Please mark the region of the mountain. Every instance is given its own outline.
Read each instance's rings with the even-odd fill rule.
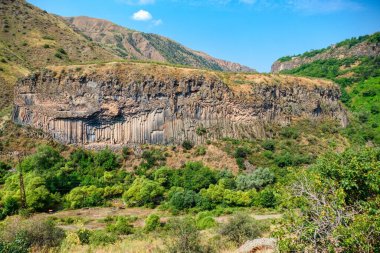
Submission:
[[[227,71],[254,71],[249,68],[238,64],[214,58],[204,53],[189,49],[171,40],[158,35],[142,33],[118,26],[108,21],[84,17],[66,18],[50,14],[22,0],[0,0],[0,7],[1,14],[0,23],[0,109],[9,106],[13,97],[13,87],[18,78],[24,77],[33,70],[51,65],[74,64],[97,61],[103,62],[127,59],[150,60]]]
[[[195,67],[206,68],[215,70],[239,72],[250,72],[255,71],[248,67],[235,63],[215,58],[204,53],[190,49],[172,40],[162,36],[150,33],[144,33],[119,26],[106,20],[87,17],[73,17],[65,18],[70,25],[79,32],[96,42],[106,46],[111,51],[120,57],[128,59],[149,60],[172,63],[172,64],[187,65]]]
[[[167,66],[151,63],[116,63],[57,67],[50,67],[19,82],[16,91],[13,119],[19,124],[32,126],[50,134],[58,141],[68,144],[74,144],[96,146],[118,146],[132,144],[179,144],[187,140],[199,144],[209,140],[218,140],[222,138],[266,138],[270,134],[266,130],[269,125],[285,125],[301,119],[320,121],[327,119],[340,121],[343,127],[346,123],[345,111],[337,101],[340,95],[339,88],[331,82],[304,78],[273,75],[222,73],[213,71]]]
[[[373,34],[345,40],[329,47],[322,49],[310,51],[300,55],[294,56],[286,56],[279,59],[272,65],[272,72],[300,76],[312,77],[329,79],[340,85],[342,95],[341,100],[351,112],[351,122],[350,126],[347,130],[351,138],[357,143],[361,143],[370,142],[380,144],[380,42],[380,31]]]
[[[281,57],[272,65],[271,72],[276,73],[286,70],[291,70],[310,63],[317,61],[321,61],[329,59],[335,59],[340,60],[349,58],[372,57],[378,57],[380,54],[380,31],[371,35],[367,35],[349,39],[343,41],[325,48],[317,50],[312,50],[299,55]]]
[[[0,88],[0,108],[9,105],[12,99],[13,90],[13,86],[16,80],[21,77],[26,75],[31,70],[49,65],[77,63],[97,60],[102,61],[107,61],[119,59],[114,53],[103,48],[96,43],[90,41],[82,35],[76,32],[70,27],[59,17],[50,14],[22,0],[0,0],[0,7],[1,12],[0,25],[0,79],[1,83]]]

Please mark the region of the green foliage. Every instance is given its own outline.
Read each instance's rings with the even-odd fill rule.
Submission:
[[[173,239],[166,243],[167,252],[180,253],[190,253],[188,252],[197,253],[201,253],[210,252],[210,249],[201,244],[200,235],[197,229],[195,220],[189,217],[181,218],[177,218],[169,220],[167,226]]]
[[[118,235],[125,235],[132,234],[133,232],[133,227],[129,222],[129,220],[125,217],[119,216],[118,218],[117,216],[116,222],[112,224],[108,224],[107,227],[107,231]]]
[[[243,243],[248,240],[252,240],[258,238],[261,234],[264,228],[258,222],[251,217],[246,214],[238,213],[231,218],[227,223],[222,226],[220,230],[220,234],[224,236],[233,242],[239,245]]]
[[[312,168],[308,170],[295,172],[290,187],[286,188],[283,194],[291,201],[283,203],[290,212],[286,215],[280,230],[275,234],[280,240],[280,251],[305,251],[312,250],[321,251],[328,249],[332,252],[339,250],[346,252],[376,252],[379,248],[378,238],[380,234],[380,230],[378,229],[380,200],[379,196],[380,168],[380,154],[378,148],[363,148],[359,149],[349,149],[340,154],[328,153],[320,158]]]
[[[59,48],[58,47],[57,52],[63,55],[66,55],[67,54],[65,50],[63,48]]]
[[[66,204],[68,208],[72,208],[72,209],[85,207],[98,206],[104,204],[104,199],[103,197],[104,191],[102,188],[98,188],[95,186],[84,186],[82,187],[77,187],[70,191],[65,197]]]
[[[206,134],[207,133],[207,129],[205,127],[201,126],[196,129],[196,134],[200,136],[202,136]]]
[[[142,157],[145,162],[142,165],[148,169],[162,164],[166,159],[166,158],[163,152],[158,149],[155,149],[151,150],[147,150],[143,152]]]
[[[119,168],[120,164],[119,163],[118,158],[111,150],[107,148],[96,153],[94,157],[94,160],[95,166],[99,167],[107,171],[110,171]]]
[[[198,156],[204,156],[206,153],[206,147],[204,146],[198,146],[195,151],[195,155]]]
[[[184,142],[183,140],[182,147],[186,150],[190,150],[192,149],[194,145],[191,141],[187,140],[185,140]]]
[[[0,184],[4,184],[5,180],[5,179],[9,173],[9,171],[11,168],[12,167],[5,163],[4,164],[1,160],[0,163]]]
[[[313,167],[314,171],[323,177],[331,179],[346,192],[346,200],[349,204],[359,201],[365,201],[374,197],[380,194],[380,149],[376,148],[363,148],[359,150],[350,149],[340,154],[328,153],[324,156],[321,157]]]
[[[123,199],[128,206],[154,206],[160,203],[163,196],[164,191],[164,187],[162,187],[159,183],[146,178],[147,177],[141,176],[143,177],[137,177],[133,182],[131,186],[123,195]]]
[[[275,195],[273,190],[269,188],[265,188],[265,189],[259,192],[256,203],[259,206],[266,208],[274,208],[277,204],[276,196]]]
[[[186,190],[182,188],[178,187],[173,187],[169,192],[168,196],[169,200],[168,203],[171,208],[175,210],[183,210],[191,208],[196,206],[200,200],[200,195],[191,190]]]
[[[79,229],[76,233],[78,236],[79,240],[81,244],[89,244],[90,242],[91,231],[87,229]]]
[[[236,179],[236,187],[240,190],[260,189],[274,182],[274,174],[267,168],[259,168],[254,171],[248,174],[240,174]]]
[[[159,216],[155,214],[151,214],[145,219],[145,223],[144,230],[148,232],[154,231],[155,230],[161,226],[160,219],[160,217]]]
[[[265,149],[270,151],[274,151],[275,149],[275,144],[276,144],[274,140],[270,139],[268,139],[264,140],[261,144],[261,146]]]
[[[116,235],[112,233],[108,233],[102,230],[94,230],[96,231],[92,231],[89,238],[89,242],[90,244],[95,246],[111,244],[115,243],[118,238],[117,235]]]
[[[200,230],[202,230],[212,228],[217,226],[217,222],[215,220],[212,216],[210,216],[209,212],[200,212],[196,217],[196,227]]]
[[[28,252],[29,247],[35,247],[39,248],[48,247],[56,247],[61,243],[65,236],[64,231],[60,228],[56,227],[52,221],[39,218],[40,217],[35,217],[25,220],[18,217],[13,217],[5,220],[5,222],[1,225],[0,234],[0,250],[2,247],[5,252]]]

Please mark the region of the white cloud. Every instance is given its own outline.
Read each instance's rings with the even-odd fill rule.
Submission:
[[[143,10],[140,10],[136,12],[132,15],[132,19],[138,21],[147,21],[152,19],[152,15],[147,11]]]
[[[154,4],[155,2],[155,0],[117,0],[117,2],[124,3],[130,5],[143,5]]]
[[[164,22],[160,19],[156,20],[153,20],[152,23],[154,26],[158,26],[162,24]]]

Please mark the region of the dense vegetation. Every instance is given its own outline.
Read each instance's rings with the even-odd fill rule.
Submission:
[[[334,50],[334,48],[344,47],[348,49],[349,49],[360,43],[366,42],[371,43],[379,43],[380,41],[380,32],[378,32],[371,35],[367,35],[355,37],[350,38],[335,44],[335,45],[320,49],[310,50],[304,53],[296,55],[290,56],[285,56],[278,59],[277,61],[282,62],[290,61],[293,57],[307,58],[311,58],[319,54],[327,52],[330,50]]]
[[[308,64],[303,65],[295,69],[283,71],[283,73],[304,76],[319,77],[333,80],[341,86],[342,95],[341,99],[345,104],[353,113],[350,126],[347,129],[347,135],[353,143],[363,143],[370,141],[380,144],[380,120],[379,116],[380,98],[379,88],[380,82],[380,57],[352,57],[354,58],[336,59],[318,60]]]

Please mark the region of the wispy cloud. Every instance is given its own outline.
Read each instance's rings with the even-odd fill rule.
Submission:
[[[160,19],[156,19],[158,20],[153,20],[152,22],[153,26],[159,26],[163,24],[163,21]]]
[[[116,0],[117,2],[126,4],[131,5],[143,5],[154,4],[155,2],[155,0]]]
[[[140,10],[136,12],[132,15],[132,19],[136,21],[148,21],[152,19],[152,15],[147,11],[143,10]]]

